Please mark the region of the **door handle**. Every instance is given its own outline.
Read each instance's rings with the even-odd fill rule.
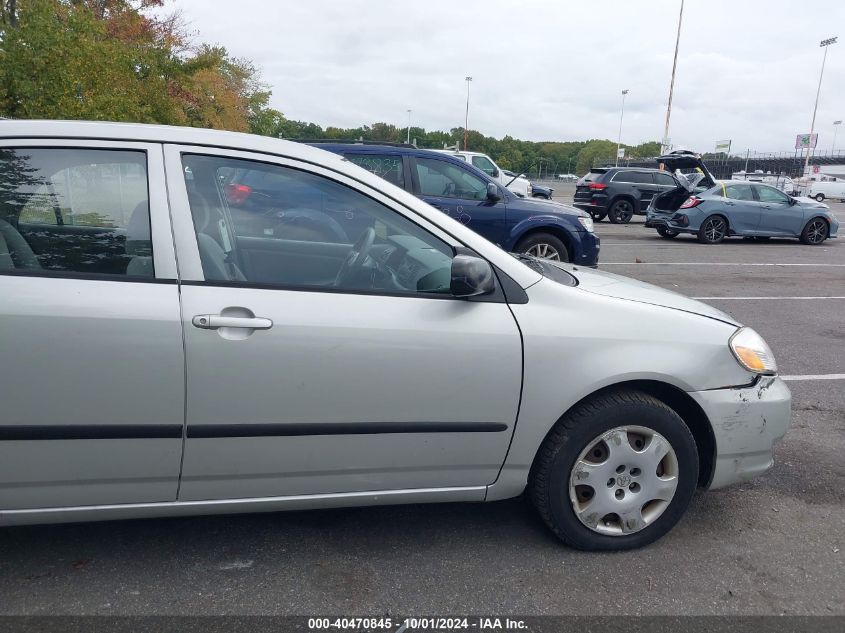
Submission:
[[[192,324],[196,327],[201,329],[238,328],[260,330],[270,329],[273,324],[271,319],[259,317],[243,317],[225,316],[209,314],[195,315],[192,320]]]

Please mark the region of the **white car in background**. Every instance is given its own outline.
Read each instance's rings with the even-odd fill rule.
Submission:
[[[521,176],[508,176],[505,171],[498,166],[489,156],[483,153],[457,150],[444,149],[435,151],[451,155],[466,161],[482,171],[508,189],[519,196],[528,198],[532,197],[532,187],[530,182]]]
[[[809,191],[807,196],[821,202],[827,199],[834,199],[845,200],[845,180],[828,180],[826,181],[811,181]]]

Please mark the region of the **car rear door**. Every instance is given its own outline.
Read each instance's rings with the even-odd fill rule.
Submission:
[[[487,182],[467,167],[450,161],[427,157],[411,156],[411,173],[414,193],[426,202],[500,246],[505,245],[508,234],[509,223],[504,188],[497,184],[500,189],[500,200],[491,200],[487,198]]]
[[[175,237],[180,268],[187,365],[186,441],[179,499],[187,500],[355,493],[366,491],[459,487],[473,498],[482,499],[484,487],[496,479],[513,432],[521,384],[521,339],[513,316],[506,303],[466,301],[446,294],[452,250],[449,237],[406,208],[345,175],[296,160],[222,149],[168,146],[166,156]],[[260,266],[243,258],[238,216],[232,214],[219,176],[233,171],[270,173],[312,193],[306,211],[326,212],[344,208],[370,220],[370,226],[348,239],[357,243],[325,243],[311,235],[259,237],[268,260]],[[333,267],[333,277],[322,280],[310,272],[316,260]],[[369,252],[357,269],[355,263],[365,249]],[[429,262],[445,264],[429,271]]]
[[[804,216],[803,209],[798,205],[791,204],[790,199],[787,195],[773,187],[765,185],[753,185],[761,207],[760,220],[756,231],[761,235],[779,236],[777,235],[792,236],[799,235],[804,225]]]
[[[165,501],[176,499],[182,444],[184,413],[184,362],[176,269],[165,189],[161,146],[153,144],[52,139],[0,140],[0,390],[0,511]]]
[[[751,184],[741,183],[732,183],[725,186],[722,192],[724,198],[723,203],[731,231],[736,233],[753,234],[757,231],[760,221],[762,206],[758,200]]]

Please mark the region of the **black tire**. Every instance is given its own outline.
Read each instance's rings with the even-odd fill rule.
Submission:
[[[651,543],[667,533],[679,520],[689,505],[698,481],[698,454],[695,441],[688,427],[673,409],[648,394],[634,390],[621,390],[597,396],[583,402],[561,418],[544,441],[532,466],[529,483],[529,491],[534,504],[546,524],[564,543],[579,549],[599,551],[634,549]],[[648,428],[660,434],[669,442],[677,457],[678,481],[674,495],[668,505],[651,524],[632,533],[616,535],[601,534],[580,521],[570,500],[569,481],[579,455],[593,442],[605,432],[616,427],[631,425],[631,420],[637,420],[636,425]]]
[[[544,233],[540,232],[531,234],[520,240],[516,247],[516,252],[531,255],[543,259],[551,259],[555,261],[570,262],[571,260],[567,247],[559,238],[549,233]],[[548,256],[542,256],[541,253],[548,253],[553,250],[557,255],[556,257]]]
[[[658,226],[656,230],[660,236],[667,239],[671,239],[677,237],[680,232],[669,229],[664,226]]]
[[[826,220],[821,217],[814,217],[805,226],[800,236],[800,240],[803,244],[817,246],[822,244],[827,238],[829,234],[829,226]]]
[[[825,198],[824,194],[820,193],[819,193],[814,196],[814,197],[817,202],[822,202]]]
[[[625,224],[629,223],[635,212],[634,203],[627,199],[619,199],[612,204],[608,212],[608,216],[611,223],[616,224]]]
[[[590,210],[589,212],[595,223],[596,222],[600,222],[607,216],[607,212],[602,211]]]
[[[728,235],[728,224],[727,219],[723,216],[716,214],[707,217],[701,224],[698,233],[698,241],[705,244],[716,244],[721,242]]]

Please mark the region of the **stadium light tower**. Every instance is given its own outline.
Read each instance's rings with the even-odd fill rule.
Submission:
[[[837,43],[837,36],[820,41],[820,47],[824,48],[824,52],[815,102],[812,119],[810,133],[811,139],[814,132],[814,128],[818,104],[827,53],[829,45]],[[810,153],[811,148],[808,145],[807,152],[805,159],[804,174],[805,178],[808,174]]]
[[[410,145],[410,134],[411,120],[411,116],[412,110],[408,108],[407,112],[408,116],[407,137],[406,143]]]
[[[472,76],[466,76],[465,79],[467,83],[467,91],[466,108],[465,121],[464,144],[464,151],[467,151],[468,123],[468,114],[469,104],[470,88],[470,84],[472,81]]]
[[[628,89],[624,89],[621,91],[622,97],[622,101],[621,108],[619,129],[617,145],[616,160],[616,166],[618,166],[619,155],[619,151],[621,144],[621,136],[622,126],[624,114],[624,109],[625,97],[629,91]]]

